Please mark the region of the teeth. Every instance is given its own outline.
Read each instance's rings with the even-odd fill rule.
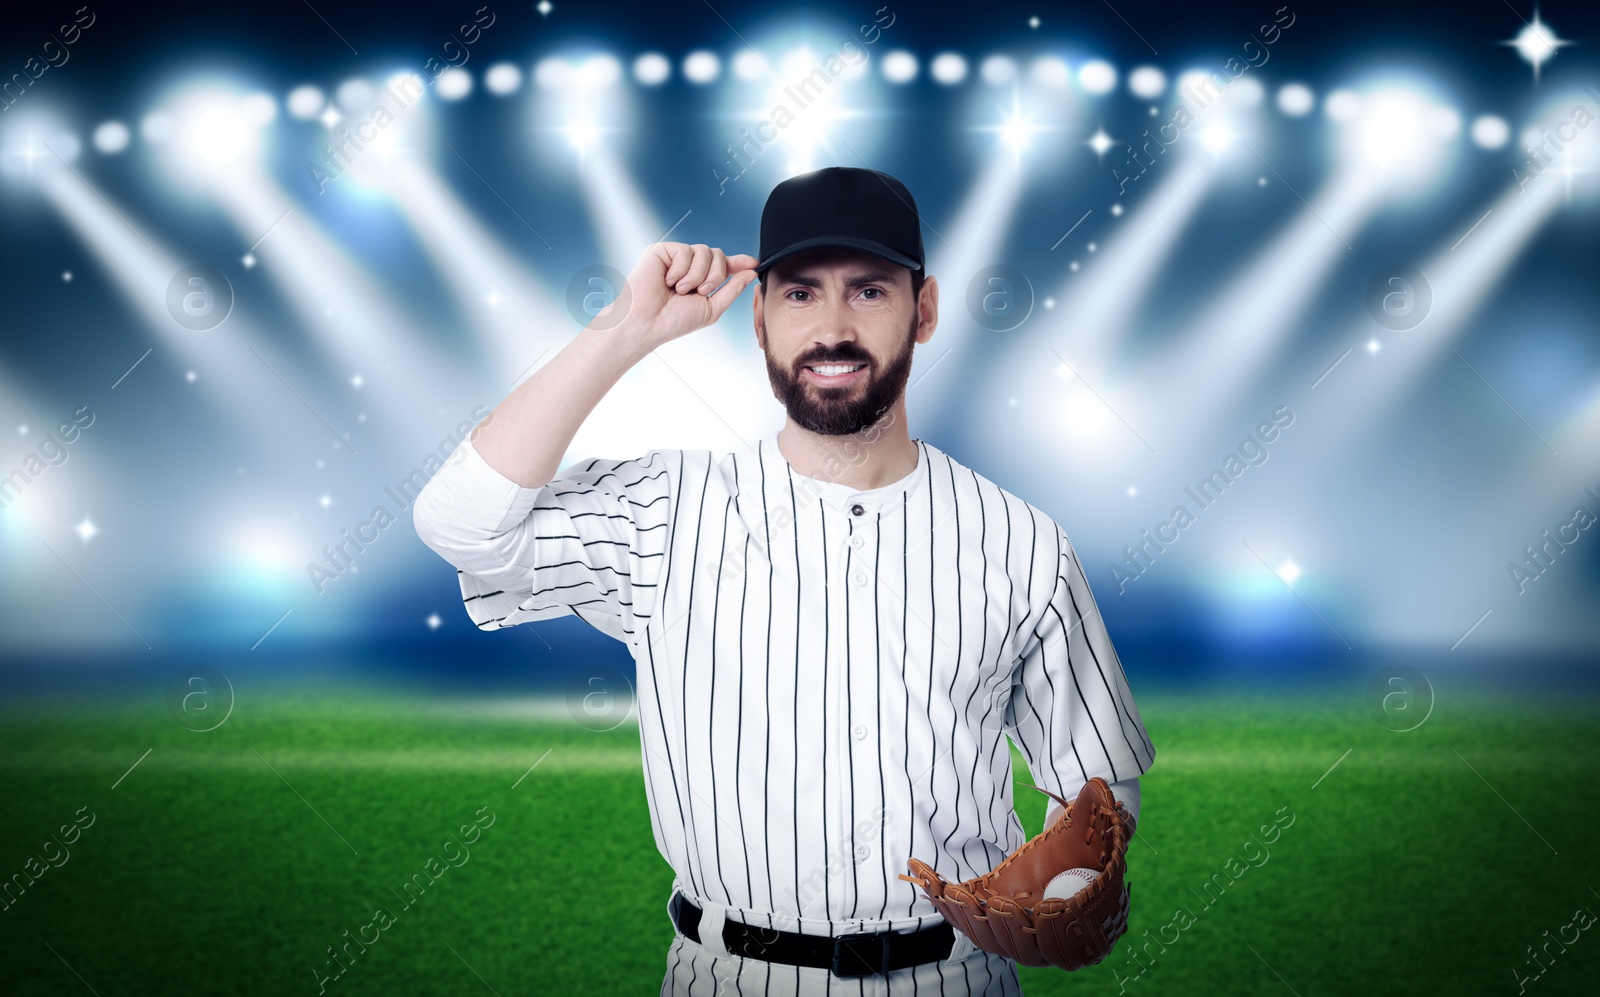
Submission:
[[[813,365],[810,369],[819,374],[827,376],[834,376],[859,369],[862,365],[825,365],[817,366]]]

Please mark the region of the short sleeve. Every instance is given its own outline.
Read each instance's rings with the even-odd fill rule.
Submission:
[[[1140,777],[1153,763],[1153,750],[1119,660],[1070,540],[1058,525],[1056,532],[1059,553],[1051,599],[1038,616],[1014,672],[1007,720],[1014,723],[1012,735],[1038,784],[1071,800],[1087,780],[1098,775],[1109,783]]]
[[[631,644],[653,612],[668,539],[673,492],[667,452],[656,450],[639,459],[579,461],[539,488],[524,488],[490,467],[468,439],[427,483],[414,504],[413,518],[420,539],[457,568],[464,606],[477,628],[490,630],[572,614],[609,636]]]

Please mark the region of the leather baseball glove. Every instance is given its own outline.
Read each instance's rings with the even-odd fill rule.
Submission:
[[[951,883],[914,856],[907,861],[911,874],[898,877],[919,885],[942,916],[980,948],[1029,966],[1053,965],[1070,972],[1100,962],[1126,930],[1129,902],[1125,857],[1134,822],[1102,777],[1089,779],[1072,803],[1038,786],[1032,786],[1063,804],[1066,813],[987,873],[960,883]]]

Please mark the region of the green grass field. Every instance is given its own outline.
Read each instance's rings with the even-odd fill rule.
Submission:
[[[52,832],[76,819],[93,822],[0,917],[1,990],[9,994],[314,994],[326,947],[344,941],[433,857],[447,870],[326,992],[429,994],[656,994],[672,932],[664,910],[672,874],[653,846],[634,726],[603,733],[463,701],[345,688],[290,694],[243,688],[228,723],[203,735],[180,728],[158,700],[99,706],[13,698],[0,710],[0,877],[22,873]],[[1189,994],[1514,993],[1535,971],[1525,948],[1555,939],[1580,906],[1600,913],[1600,731],[1592,700],[1511,704],[1443,697],[1425,726],[1402,735],[1382,729],[1355,699],[1142,694],[1139,702],[1157,752],[1130,861],[1133,907],[1130,932],[1106,963],[1077,974],[1023,967],[1028,994]],[[1571,928],[1544,974],[1521,986],[1530,994],[1592,992],[1600,969],[1600,931]],[[466,858],[439,849],[448,832],[495,815]],[[1040,830],[1046,797],[1021,788],[1015,794],[1029,835]],[[1265,853],[1245,842],[1262,823],[1294,819]],[[1230,885],[1206,907],[1196,893],[1217,874]],[[1142,974],[1131,948],[1163,934],[1169,944],[1150,943]],[[1194,920],[1170,924],[1181,905]]]

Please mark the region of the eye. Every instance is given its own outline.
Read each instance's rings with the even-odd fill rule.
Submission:
[[[882,289],[875,287],[869,287],[863,289],[862,293],[865,294],[868,292],[876,292],[880,299],[883,295]]]
[[[787,293],[785,297],[790,297],[792,300],[792,295],[797,294],[805,294],[810,293],[802,289],[795,289]]]

